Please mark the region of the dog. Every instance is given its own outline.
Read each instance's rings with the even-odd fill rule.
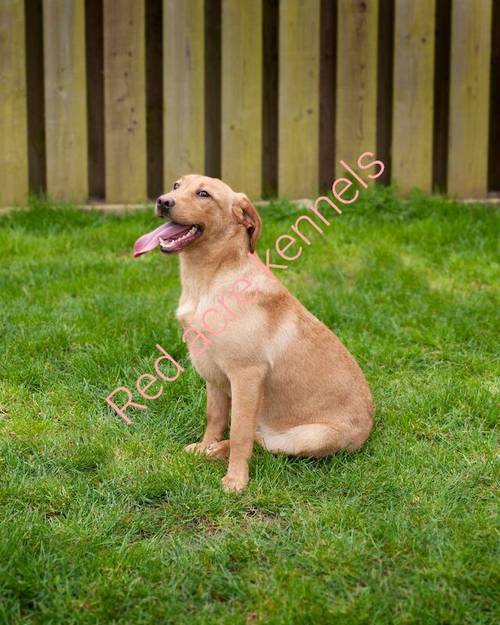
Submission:
[[[219,179],[198,175],[185,175],[174,183],[172,191],[158,197],[156,205],[157,216],[170,220],[137,240],[134,249],[136,257],[157,247],[166,255],[180,253],[180,268],[182,291],[176,315],[185,330],[184,339],[193,331],[195,339],[187,343],[193,365],[207,383],[207,425],[202,439],[185,447],[187,452],[204,454],[211,458],[228,459],[228,469],[222,481],[224,490],[238,492],[245,488],[249,479],[249,463],[255,441],[271,453],[308,457],[323,457],[341,450],[356,451],[365,443],[373,427],[373,404],[370,389],[357,362],[333,332],[309,312],[263,264],[255,252],[262,225],[259,213],[245,194],[236,192]],[[210,318],[210,343],[200,346],[209,333],[198,330],[206,327]],[[214,328],[214,316],[224,327]],[[228,285],[232,285],[232,297],[228,298]],[[223,438],[229,426],[229,439]],[[235,290],[235,282],[242,287]]]

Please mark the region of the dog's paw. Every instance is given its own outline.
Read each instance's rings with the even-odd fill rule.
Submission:
[[[192,443],[183,448],[186,453],[201,454],[205,453],[205,446],[200,443]]]
[[[222,480],[223,488],[225,492],[241,492],[245,488],[248,483],[248,477],[227,474]]]
[[[229,455],[230,447],[229,440],[224,440],[219,442],[215,442],[211,444],[206,448],[205,452],[208,457],[214,459],[223,460],[227,460]]]

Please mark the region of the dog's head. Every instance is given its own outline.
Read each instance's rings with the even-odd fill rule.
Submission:
[[[156,203],[156,212],[159,217],[168,218],[168,222],[137,240],[134,247],[134,255],[138,256],[153,249],[159,245],[162,252],[167,253],[181,252],[187,248],[226,239],[239,230],[246,230],[249,250],[253,254],[261,229],[261,220],[256,209],[245,194],[234,192],[229,186],[218,179],[199,175],[186,175],[176,181],[171,191],[160,196]]]

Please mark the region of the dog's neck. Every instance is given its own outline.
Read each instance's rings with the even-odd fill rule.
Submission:
[[[183,297],[192,294],[201,294],[210,290],[217,276],[223,271],[227,272],[233,270],[237,271],[248,262],[248,235],[244,230],[238,229],[217,240],[200,241],[196,246],[186,248],[180,255],[180,271]]]

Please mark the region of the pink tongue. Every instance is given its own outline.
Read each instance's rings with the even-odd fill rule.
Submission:
[[[162,225],[151,232],[144,235],[137,239],[134,245],[134,257],[137,257],[154,249],[159,245],[159,238],[171,238],[189,230],[190,226],[182,225],[172,222],[162,223]]]

